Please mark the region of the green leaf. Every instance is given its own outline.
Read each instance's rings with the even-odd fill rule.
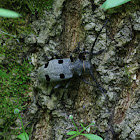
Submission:
[[[104,140],[102,138],[96,135],[92,134],[79,134],[85,136],[86,137],[90,140]]]
[[[81,122],[80,124],[83,129],[85,128],[83,124]]]
[[[130,1],[132,0],[106,0],[101,7],[102,8],[105,10],[107,10],[107,9],[115,7],[121,5]]]
[[[68,135],[73,135],[77,134],[77,131],[71,131],[66,134]]]
[[[0,71],[0,77],[8,79],[9,77],[7,73],[1,70]]]
[[[22,133],[16,137],[22,140],[29,140],[29,137],[27,133],[23,134],[25,133]],[[25,136],[26,134],[26,138]]]
[[[0,17],[13,18],[17,18],[21,16],[19,13],[9,10],[2,8],[0,8]]]

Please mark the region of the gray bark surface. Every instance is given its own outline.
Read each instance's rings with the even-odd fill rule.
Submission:
[[[96,134],[107,140],[136,140],[140,139],[140,84],[140,78],[139,72],[140,60],[140,1],[133,1],[105,12],[99,8],[102,3],[97,0],[95,0],[92,4],[90,0],[55,0],[52,10],[44,12],[44,16],[32,22],[32,27],[36,34],[28,36],[25,40],[26,45],[37,44],[37,52],[32,54],[32,62],[35,66],[35,70],[32,74],[34,87],[34,99],[32,104],[29,108],[27,120],[33,120],[33,125],[32,140],[64,140],[69,137],[65,134],[69,131],[75,130],[71,120],[69,120],[69,115],[73,115],[78,128],[80,128],[80,122],[84,122],[85,126],[89,124],[94,120],[96,124],[91,129],[91,133]],[[94,72],[95,77],[102,87],[104,87],[107,91],[106,95],[108,99],[106,101],[103,95],[92,80],[92,76],[88,75],[82,76],[95,86],[91,86],[84,83],[79,79],[73,77],[68,88],[63,88],[54,89],[56,83],[46,84],[38,81],[37,74],[38,69],[47,62],[47,58],[51,58],[55,53],[62,56],[64,58],[69,58],[71,52],[75,49],[79,41],[81,49],[84,48],[89,52],[98,32],[101,28],[108,17],[109,21],[107,25],[102,31],[94,48],[94,52],[105,49],[103,53],[97,56],[93,56],[92,61],[95,67]],[[86,140],[87,138],[80,136],[74,139],[77,140]],[[64,87],[69,80],[62,82],[63,87]]]

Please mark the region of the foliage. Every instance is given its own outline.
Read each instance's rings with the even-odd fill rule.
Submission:
[[[44,9],[48,10],[52,7],[53,1],[54,0],[39,0],[41,1],[35,0],[29,0],[31,1],[25,0],[11,0],[7,1],[7,0],[5,1],[0,1],[0,3],[1,7],[7,9],[15,11],[20,13],[22,16],[21,18],[13,19],[1,18],[0,23],[1,31],[2,29],[5,33],[6,32],[18,35],[18,34],[22,34],[26,29],[26,32],[28,28],[29,32],[28,30],[29,33],[31,30],[29,26],[28,26],[30,22],[31,18],[31,14],[36,14],[37,12],[39,16],[43,15],[43,13]],[[28,34],[27,32],[26,34]]]
[[[0,22],[0,26],[2,31],[7,32],[13,34],[19,35],[20,34],[30,34],[28,33],[32,31],[31,30],[29,25],[31,18],[31,14],[36,14],[37,12],[40,16],[44,14],[43,13],[44,9],[48,9],[48,10],[52,7],[53,1],[54,0],[39,0],[41,1],[35,0],[29,0],[31,1],[25,0],[13,0],[7,1],[7,0],[5,1],[0,1],[0,3],[1,7],[7,9],[15,11],[20,13],[22,16],[21,18],[13,19],[1,18]]]
[[[29,137],[27,133],[22,133],[16,137],[20,139],[23,140],[29,140]]]
[[[8,47],[0,47],[0,53],[5,55],[5,59],[6,61],[2,64],[0,66],[0,109],[0,120],[4,122],[2,124],[1,122],[0,128],[2,132],[1,135],[4,137],[8,137],[9,132],[7,135],[6,133],[10,131],[9,128],[12,125],[14,125],[14,121],[16,118],[16,116],[14,116],[13,111],[15,108],[19,108],[21,110],[25,109],[26,105],[26,103],[28,100],[28,94],[30,85],[30,79],[29,72],[30,74],[32,70],[32,66],[27,60],[23,60],[22,64],[15,60],[19,60],[19,52],[22,51],[16,48],[14,49],[8,49]]]
[[[22,120],[21,116],[19,112],[19,109],[15,109],[14,112],[14,114],[18,114],[20,119],[20,121],[22,125],[23,133],[22,133],[16,137],[22,140],[29,140],[29,136],[28,135],[25,131]]]
[[[20,14],[11,10],[6,9],[2,8],[0,8],[0,17],[13,18],[17,18],[21,16]],[[12,27],[14,25],[12,22]],[[0,31],[3,33],[6,33],[2,31]],[[10,35],[8,33],[5,34]],[[20,21],[19,18],[18,21]],[[5,22],[0,22],[3,23]],[[13,21],[14,21],[14,20],[13,19]],[[6,23],[6,25],[7,25],[7,24]],[[12,31],[12,30],[11,29],[11,31]]]
[[[102,8],[105,10],[118,6],[128,2],[132,0],[106,0],[101,7]]]
[[[17,13],[11,10],[3,9],[5,8],[0,8],[0,16],[3,17],[12,18],[16,18],[20,17],[20,14]]]
[[[40,1],[36,0],[19,0],[21,1],[17,0],[7,0],[9,1],[5,0],[7,1],[1,1],[0,4],[2,8],[13,10],[19,12],[24,16],[26,15],[24,14],[30,13],[35,14],[36,12],[41,13],[42,13],[44,9],[50,9],[52,6],[53,0],[38,0]]]
[[[4,31],[7,35],[11,33],[13,37],[16,37],[16,35],[24,34],[28,34],[31,33],[31,28],[28,24],[27,26],[27,20],[25,20],[25,17],[21,17],[23,18],[9,19],[5,18],[1,19],[0,26],[1,26],[1,30],[2,34]]]
[[[7,73],[1,70],[0,71],[0,77],[3,78],[8,79],[9,78],[7,74],[5,74]]]
[[[0,15],[1,16],[3,9],[3,8],[11,10],[18,12],[22,15],[22,18],[18,19],[11,19],[1,18],[0,23],[0,25],[4,31],[9,32],[7,33],[12,32],[14,34],[18,34],[24,31],[27,26],[29,23],[30,17],[31,19],[31,14],[35,14],[37,13],[41,15],[43,15],[44,8],[49,10],[52,6],[53,2],[53,0],[39,0],[41,1],[35,0],[29,0],[31,1],[25,0],[10,0],[8,1],[0,1],[0,3],[2,11],[0,11],[1,14]],[[6,13],[9,14],[4,16],[7,16],[11,13]]]
[[[90,126],[94,125],[96,123],[94,122],[93,122],[87,126],[85,128],[84,125],[81,123],[80,123],[82,128],[84,128],[80,131],[79,131],[73,119],[73,117],[71,114],[69,117],[72,121],[76,129],[76,131],[71,131],[66,134],[69,135],[74,135],[69,138],[66,140],[70,140],[74,138],[79,135],[82,135],[86,137],[90,140],[104,140],[102,138],[96,135],[92,134],[85,134],[81,132],[85,131],[89,132],[90,130]]]

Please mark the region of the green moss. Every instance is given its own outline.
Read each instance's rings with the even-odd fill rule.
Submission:
[[[30,13],[35,14],[36,12],[41,13],[42,13],[44,9],[50,9],[52,7],[53,1],[54,0],[38,0],[40,1],[36,0],[19,0],[21,1],[17,0],[4,0],[6,1],[1,1],[0,4],[2,8],[4,8],[12,10],[19,12],[24,16],[25,14]]]
[[[20,130],[17,130],[13,132],[10,131],[9,127],[14,124],[14,120],[15,120],[17,116],[15,115],[14,114],[14,109],[17,108],[21,110],[24,110],[26,106],[25,104],[28,102],[28,95],[30,84],[30,78],[29,73],[31,73],[33,67],[32,66],[27,60],[25,60],[21,63],[16,62],[19,58],[18,59],[19,50],[17,49],[9,49],[6,47],[0,47],[0,52],[5,55],[5,59],[9,61],[8,62],[2,65],[0,65],[0,70],[7,76],[0,76],[0,118],[1,124],[0,122],[1,135],[2,135],[6,138],[4,139],[8,139],[8,135],[8,134],[5,133],[10,132],[11,132],[11,134],[9,133],[9,135],[17,133]]]
[[[2,8],[9,9],[17,12],[21,14],[22,16],[21,18],[13,19],[2,18],[0,19],[0,23],[1,31],[5,32],[1,34],[0,35],[0,45],[1,43],[6,46],[0,46],[0,132],[0,139],[4,139],[7,140],[11,138],[11,135],[19,134],[21,130],[15,129],[13,131],[9,128],[12,127],[10,126],[15,127],[15,126],[14,122],[17,117],[13,112],[15,108],[17,108],[21,110],[23,110],[27,107],[25,106],[28,102],[28,94],[30,87],[30,79],[29,72],[30,74],[32,70],[32,66],[31,63],[30,65],[28,60],[20,60],[19,57],[22,53],[26,52],[26,48],[24,48],[24,42],[21,41],[20,44],[17,44],[17,40],[20,40],[20,36],[30,34],[32,31],[30,26],[31,14],[35,14],[39,16],[43,15],[43,13],[44,9],[49,10],[52,6],[53,0],[29,0],[31,1],[25,0],[7,0],[3,1],[0,1],[0,4]],[[17,62],[19,61],[23,62],[21,63]]]
[[[31,18],[31,15],[34,14],[39,15],[37,16],[42,16],[45,9],[47,10],[51,9],[53,2],[53,0],[39,0],[41,1],[35,0],[17,0],[8,0],[1,2],[0,3],[1,7],[7,9],[15,11],[21,14],[22,16],[21,18],[13,19],[1,18],[0,21],[0,26],[2,30],[7,32],[10,33],[18,35],[18,34],[22,32],[27,31],[27,27],[30,32],[30,27],[28,26],[30,22]]]
[[[13,35],[18,35],[24,32],[28,33],[27,32],[27,31],[30,32],[31,30],[29,25],[27,25],[27,20],[26,22],[25,18],[11,19],[9,19],[3,18],[0,23],[0,24],[2,31],[4,31]]]

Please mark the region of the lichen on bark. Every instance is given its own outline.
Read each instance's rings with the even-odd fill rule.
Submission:
[[[26,44],[33,44],[37,51],[32,54],[32,62],[35,66],[35,70],[32,74],[34,86],[34,106],[29,107],[29,115],[27,118],[27,122],[30,117],[30,114],[32,114],[33,126],[34,130],[32,133],[32,139],[37,140],[37,139],[54,140],[63,140],[67,138],[66,132],[74,129],[71,122],[68,118],[69,115],[73,115],[79,128],[80,126],[80,121],[87,125],[94,120],[96,123],[95,129],[91,129],[91,133],[93,133],[112,140],[125,140],[130,139],[135,140],[140,138],[139,124],[139,98],[140,94],[139,79],[139,71],[140,39],[139,30],[140,22],[139,18],[140,13],[139,11],[138,1],[129,3],[111,11],[112,12],[105,12],[98,7],[102,4],[97,1],[93,3],[89,0],[55,0],[53,6],[52,10],[44,12],[44,16],[37,19],[32,22],[32,27],[36,33],[36,35],[26,37]],[[68,88],[54,89],[55,83],[45,85],[38,81],[37,76],[37,71],[40,66],[46,63],[47,59],[45,58],[52,58],[54,52],[63,57],[69,57],[70,51],[71,53],[80,41],[80,47],[90,51],[92,45],[99,31],[108,17],[110,21],[102,31],[96,44],[94,47],[94,52],[95,52],[101,49],[106,49],[103,53],[95,57],[91,61],[94,66],[95,66],[94,73],[97,80],[107,91],[106,96],[109,98],[107,102],[104,97],[98,89],[92,79],[90,75],[86,75],[83,77],[96,86],[87,85],[78,79],[73,78]],[[87,138],[80,137],[78,139],[85,139]],[[65,82],[61,84],[65,86]]]

